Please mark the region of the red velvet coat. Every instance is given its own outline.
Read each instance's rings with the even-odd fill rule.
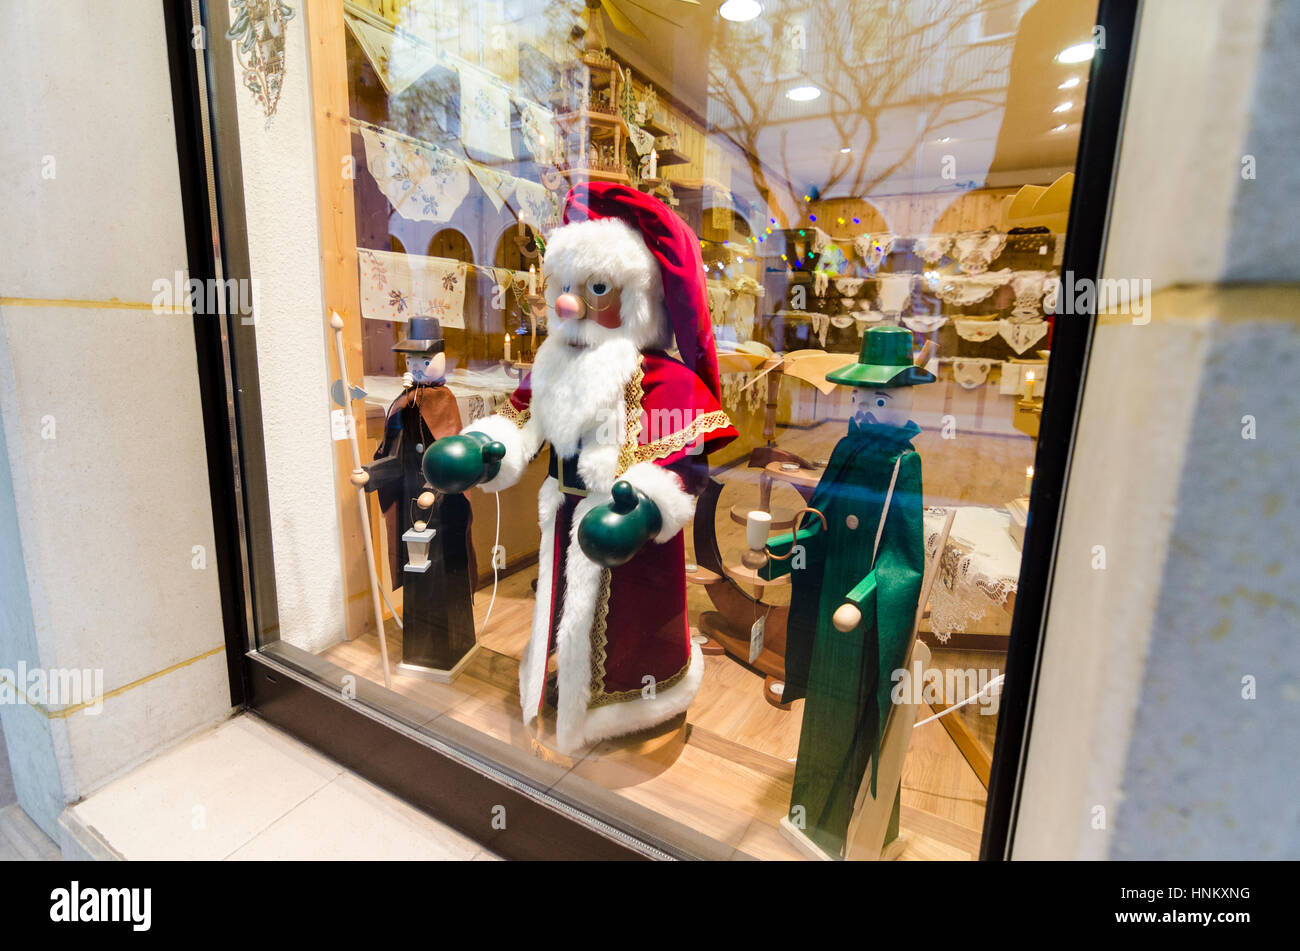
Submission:
[[[703,667],[699,649],[691,643],[687,618],[683,527],[692,513],[693,499],[707,479],[706,456],[738,435],[718,403],[696,374],[663,352],[646,352],[625,390],[624,407],[627,416],[613,471],[592,477],[594,467],[582,464],[589,478],[577,476],[578,460],[556,461],[539,494],[540,547],[537,600],[529,645],[520,663],[520,688],[525,724],[541,712],[548,656],[554,651],[558,676],[557,734],[559,746],[566,751],[661,723],[684,711],[698,689]],[[576,541],[576,528],[587,511],[609,500],[609,487],[620,478],[629,481],[657,503],[665,528],[625,565],[607,570],[585,557]],[[524,379],[501,414],[468,427],[487,433],[528,458],[541,451],[548,438],[530,412],[532,380]]]

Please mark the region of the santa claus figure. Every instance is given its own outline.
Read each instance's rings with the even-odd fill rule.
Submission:
[[[524,724],[538,719],[546,699],[549,659],[555,657],[557,746],[565,752],[665,722],[685,711],[700,685],[704,664],[686,621],[684,530],[708,475],[706,456],[738,435],[720,407],[716,352],[708,313],[698,238],[664,204],[638,191],[608,182],[575,185],[567,197],[563,224],[550,238],[543,263],[552,328],[531,369],[502,411],[432,445],[424,456],[425,477],[442,492],[463,491],[474,485],[493,493],[515,484],[532,458],[547,451],[549,472],[539,495],[540,547],[537,592],[531,635],[518,671]]]

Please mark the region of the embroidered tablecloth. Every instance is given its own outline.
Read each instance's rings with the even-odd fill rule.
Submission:
[[[464,328],[465,277],[461,262],[449,259],[358,248],[358,257],[362,314],[364,318],[405,322],[413,316],[432,316],[438,318],[444,328]]]
[[[1005,510],[976,506],[959,506],[930,596],[930,628],[940,642],[946,643],[953,632],[963,632],[981,620],[990,609],[1002,610],[1009,595],[1017,590],[1021,556],[1008,532],[1010,517]],[[927,507],[924,518],[927,559],[933,555],[948,511],[942,507]]]

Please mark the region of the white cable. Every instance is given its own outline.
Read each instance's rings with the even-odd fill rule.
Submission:
[[[942,711],[914,724],[915,728],[937,719],[961,707],[977,700],[991,688],[1001,683],[1005,677],[1005,673],[991,680],[982,688],[971,696],[953,705]]]
[[[500,502],[499,493],[493,493],[496,503],[496,524],[493,549],[491,554],[494,578],[492,594],[488,609],[483,622],[482,631],[486,630],[493,608],[497,592],[499,573],[496,554],[499,548],[500,518]]]

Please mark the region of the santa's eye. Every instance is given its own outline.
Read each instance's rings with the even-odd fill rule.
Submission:
[[[602,280],[595,280],[588,282],[587,287],[588,291],[594,296],[599,297],[603,296],[611,290],[610,284]]]

